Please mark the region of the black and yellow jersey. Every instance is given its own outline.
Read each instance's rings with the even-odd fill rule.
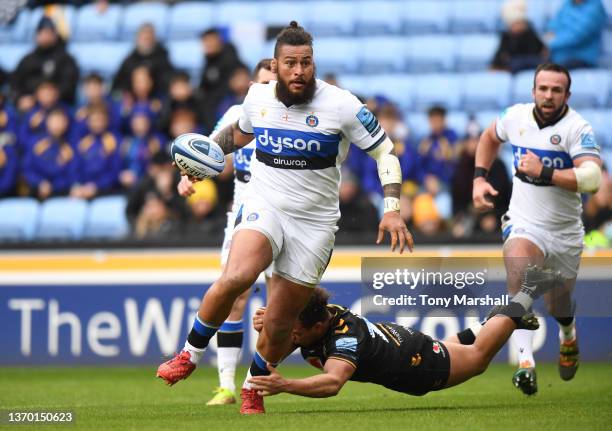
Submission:
[[[420,395],[430,390],[440,389],[446,381],[450,365],[447,352],[443,344],[416,330],[390,322],[373,323],[343,307],[329,304],[328,309],[332,316],[331,325],[325,336],[316,345],[301,349],[302,356],[312,365],[322,368],[328,359],[334,358],[348,363],[356,369],[350,380],[379,384],[391,389],[416,395]],[[440,361],[435,361],[437,355]]]

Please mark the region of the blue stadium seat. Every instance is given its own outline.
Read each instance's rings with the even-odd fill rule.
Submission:
[[[391,0],[381,0],[377,1],[371,0],[366,0],[354,4],[356,8],[355,27],[356,34],[364,36],[379,35],[396,34],[400,32],[402,24],[401,17],[401,11],[405,6],[403,2]]]
[[[369,77],[368,85],[370,95],[381,95],[386,97],[399,105],[402,110],[405,110],[411,107],[416,84],[414,80],[410,75],[394,74],[383,74],[381,75],[373,75]]]
[[[315,38],[323,36],[335,36],[352,34],[354,30],[354,24],[356,16],[356,3],[345,1],[316,0],[307,3],[309,9],[309,13],[304,25],[307,30],[313,34]]]
[[[426,75],[420,75],[416,77],[414,99],[416,109],[425,110],[434,105],[440,105],[445,107],[450,110],[459,108],[461,99],[460,92],[460,77],[455,74],[428,74]]]
[[[493,32],[497,29],[500,13],[500,2],[489,0],[457,0],[452,2],[450,22],[451,30],[455,33],[486,32]]]
[[[557,11],[560,5],[555,5],[552,0],[531,0],[527,2],[527,14],[528,18],[535,30],[541,33],[545,32],[547,23],[552,15]]]
[[[97,5],[92,3],[81,7],[77,13],[75,21],[75,29],[73,33],[72,41],[88,41],[111,40],[115,40],[119,34],[121,15],[124,9],[118,5],[110,5],[105,9],[104,13],[100,13]]]
[[[309,2],[294,2],[278,1],[263,1],[259,3],[261,10],[261,22],[266,25],[271,26],[285,27],[293,20],[297,21],[300,25],[304,25],[304,22],[310,14]]]
[[[96,198],[91,202],[85,226],[84,237],[109,239],[114,238],[120,238],[128,234],[129,228],[125,212],[127,204],[127,197],[120,195],[116,196],[108,196]]]
[[[199,38],[190,40],[170,41],[167,45],[171,62],[174,66],[180,69],[184,69],[191,73],[195,73],[203,68],[204,56]]]
[[[88,208],[88,203],[84,200],[65,197],[55,197],[47,200],[41,204],[40,220],[36,237],[38,239],[76,240],[81,239],[85,225]]]
[[[368,96],[372,96],[372,90],[370,84],[371,78],[368,76],[360,74],[346,74],[337,76],[339,87],[348,90],[355,95],[367,97]]]
[[[82,74],[95,71],[107,78],[115,74],[121,63],[129,53],[133,47],[133,42],[84,42],[80,43],[73,43],[68,46],[69,51],[75,58],[81,70]]]
[[[524,71],[517,73],[514,77],[512,85],[512,103],[531,103],[533,100],[532,91],[533,87],[533,83],[534,71],[530,70],[528,71]]]
[[[612,110],[588,109],[583,109],[578,112],[591,124],[597,140],[597,141],[602,148],[609,147],[607,148],[612,148],[612,138],[609,133],[610,127],[612,124]]]
[[[476,121],[482,130],[484,129],[492,124],[492,122],[496,120],[502,110],[490,110],[488,111],[480,111],[476,113]]]
[[[360,72],[365,74],[374,73],[401,72],[405,70],[407,53],[409,48],[408,39],[403,37],[386,36],[375,36],[365,38],[353,39],[357,46],[358,66]]]
[[[457,52],[457,70],[462,71],[479,71],[488,68],[499,45],[499,36],[495,34],[483,34],[481,35],[466,35],[458,37]]]
[[[452,1],[448,0],[437,0],[435,1],[415,1],[405,2],[402,8],[402,31],[408,34],[441,33],[448,31],[449,25]]]
[[[18,44],[12,43],[8,43],[1,47],[0,62],[0,67],[9,72],[14,70],[17,66],[22,58],[32,50],[34,49],[34,45],[22,43]]]
[[[587,69],[582,70],[572,70],[571,75],[572,79],[571,90],[572,95],[569,102],[571,106],[576,108],[595,107],[601,107],[606,106],[610,95],[610,71],[602,69],[601,70]]]
[[[430,129],[427,114],[423,111],[404,111],[403,114],[404,121],[409,125],[410,131],[410,136],[413,144],[417,145],[422,139],[430,133]]]
[[[455,131],[461,139],[466,133],[467,126],[468,122],[468,114],[464,111],[448,111],[446,118],[447,126]]]
[[[169,22],[168,27],[168,38],[172,40],[181,39],[190,39],[198,37],[204,31],[214,26],[215,8],[212,3],[200,2],[180,2],[170,8]]]
[[[38,222],[39,208],[39,204],[37,200],[33,198],[7,198],[0,200],[0,241],[10,240],[17,241],[31,240],[34,236]]]
[[[464,110],[473,111],[487,109],[502,109],[510,104],[510,97],[512,82],[512,77],[510,73],[506,72],[477,72],[464,75],[462,89]]]
[[[456,47],[456,37],[448,35],[428,35],[426,36],[416,36],[409,38],[408,59],[408,71],[415,73],[436,72],[449,71],[453,70],[455,65]]]
[[[0,43],[16,42],[19,43],[31,42],[32,40],[27,38],[27,32],[30,20],[30,11],[24,8],[19,13],[15,20],[9,25],[0,25]],[[3,50],[6,48],[4,45]]]
[[[343,73],[350,73],[357,70],[357,55],[360,47],[357,41],[352,38],[315,38],[314,43],[314,49],[317,69],[321,76],[325,73],[330,72],[338,74]]]
[[[611,29],[612,29],[612,0],[603,0],[604,7],[606,11],[607,15],[607,27]]]
[[[149,2],[130,4],[126,6],[123,16],[121,34],[121,39],[132,41],[140,26],[146,23],[152,24],[155,28],[157,37],[162,40],[166,38],[168,27],[168,18],[170,10],[169,6],[165,3]]]
[[[221,2],[215,3],[216,11],[216,21],[218,25],[225,27],[229,27],[237,23],[254,22],[260,22],[262,10],[259,2],[239,1],[233,1],[225,2]]]
[[[601,67],[608,68],[612,68],[612,30],[604,31],[603,40],[602,53],[601,57],[600,62]],[[609,15],[612,16],[612,8]]]

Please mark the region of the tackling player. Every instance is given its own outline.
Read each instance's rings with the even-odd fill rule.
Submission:
[[[571,79],[569,72],[560,65],[545,63],[536,68],[532,93],[535,103],[517,104],[505,110],[481,135],[476,154],[473,198],[475,209],[490,210],[493,206],[487,195],[497,195],[497,191],[486,181],[487,173],[502,143],[513,145],[515,173],[509,210],[502,218],[502,229],[505,242],[503,250],[509,293],[518,291],[522,271],[526,264],[544,265],[560,270],[564,277],[563,288],[545,296],[547,308],[557,321],[560,329],[559,373],[563,380],[573,379],[578,367],[579,353],[575,325],[575,305],[570,296],[575,285],[583,246],[584,229],[581,220],[582,205],[580,193],[593,193],[598,190],[602,175],[599,149],[590,124],[569,106]],[[533,332],[517,331],[512,336],[513,342],[519,351],[519,368],[513,377],[513,383],[527,395],[538,392],[532,348]]]
[[[517,327],[534,329],[538,327],[537,318],[527,312],[536,297],[551,287],[558,276],[552,270],[542,270],[536,267],[527,267],[522,284],[522,290],[506,306],[498,307],[492,312],[472,345],[437,341],[418,331],[390,322],[373,323],[343,307],[328,304],[329,295],[323,288],[317,288],[308,305],[300,314],[292,335],[295,346],[300,347],[302,355],[310,364],[323,370],[323,374],[301,379],[285,379],[269,364],[271,375],[252,377],[249,383],[263,396],[276,394],[284,392],[309,397],[328,397],[336,395],[348,380],[379,384],[393,390],[418,396],[457,385],[484,372],[492,359]],[[261,308],[254,318],[255,329],[260,329],[267,319],[266,313]]]
[[[219,387],[215,389],[213,398],[206,405],[222,405],[235,403],[235,371],[238,363],[243,342],[243,316],[249,294],[249,289],[236,299],[227,320],[220,327],[217,333],[217,364],[219,379]],[[251,141],[249,144],[233,153],[234,181],[234,192],[232,208],[227,214],[227,225],[225,229],[221,255],[221,261],[222,267],[227,263],[236,216],[242,203],[242,196],[251,177],[250,168],[251,159],[255,148],[255,141]],[[276,74],[271,71],[271,59],[263,59],[256,66],[253,72],[253,83],[266,84],[276,79]],[[215,139],[220,130],[238,121],[242,113],[242,105],[231,106],[219,121],[211,135],[211,139]],[[187,176],[182,176],[178,189],[179,195],[186,197],[196,192],[192,183]],[[268,284],[272,274],[271,266],[265,270],[266,284]]]
[[[243,202],[238,212],[229,257],[221,276],[206,292],[183,351],[175,357],[158,367],[158,375],[170,385],[189,376],[213,336],[228,316],[236,298],[250,287],[264,269],[274,262],[274,271],[268,290],[267,317],[257,343],[257,348],[241,393],[242,399],[241,413],[264,413],[263,399],[248,383],[251,376],[268,375],[267,363],[278,364],[291,348],[291,332],[297,317],[312,296],[312,288],[318,284],[331,258],[339,216],[338,194],[341,163],[345,158],[351,142],[368,152],[377,162],[384,193],[385,212],[379,226],[377,243],[381,243],[385,231],[390,232],[392,250],[412,249],[413,239],[399,214],[401,170],[391,142],[373,114],[352,94],[315,78],[315,63],[311,36],[294,21],[278,35],[271,69],[278,74],[278,80],[267,85],[253,84],[243,104],[243,112],[238,122],[220,131],[215,139],[227,155],[256,138],[255,156],[251,161],[251,180],[243,196]]]

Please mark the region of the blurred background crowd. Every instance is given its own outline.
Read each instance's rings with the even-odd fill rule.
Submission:
[[[531,101],[532,69],[547,58],[573,69],[578,110],[591,120],[606,160],[611,160],[612,88],[610,38],[612,26],[601,0],[527,1],[428,1],[182,2],[66,2],[62,4],[6,0],[0,6],[0,212],[0,239],[18,241],[44,239],[197,237],[216,242],[221,236],[234,189],[231,162],[221,176],[197,184],[197,192],[187,200],[177,195],[178,172],[172,167],[168,152],[169,143],[180,134],[190,132],[209,134],[227,108],[243,101],[249,87],[251,68],[260,58],[271,56],[274,35],[293,17],[315,34],[315,56],[320,78],[356,93],[377,117],[394,142],[403,172],[401,215],[420,238],[471,241],[499,240],[500,217],[507,209],[511,191],[513,155],[505,148],[490,170],[490,181],[499,192],[494,212],[478,214],[473,211],[471,200],[474,157],[479,135],[505,105]],[[356,241],[371,240],[382,212],[382,193],[375,162],[353,145],[342,168],[340,232]],[[612,185],[606,172],[600,192],[584,199],[584,220],[590,247],[606,247],[612,239]],[[355,11],[352,19],[316,15],[323,5],[331,16],[336,8]],[[360,20],[358,9],[372,3],[378,11]],[[36,220],[30,228],[18,228],[28,214]],[[493,36],[495,41],[482,48],[478,44]],[[52,223],[80,225],[54,229]],[[466,37],[467,49],[456,41]],[[484,10],[464,9],[485,4]],[[363,62],[355,52],[363,47]],[[395,28],[396,11],[403,11]]]

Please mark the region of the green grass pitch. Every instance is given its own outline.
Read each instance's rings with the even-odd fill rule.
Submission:
[[[189,379],[170,388],[154,377],[156,367],[140,368],[0,368],[0,410],[72,410],[76,412],[76,425],[45,425],[43,429],[67,429],[200,430],[336,430],[406,430],[474,429],[559,430],[612,430],[612,363],[583,363],[575,379],[570,382],[561,382],[554,364],[539,364],[538,369],[539,394],[529,399],[511,386],[512,367],[501,364],[492,365],[486,373],[461,386],[420,397],[407,396],[372,385],[349,382],[338,397],[327,399],[308,399],[284,394],[266,399],[267,415],[243,418],[238,412],[238,405],[214,407],[205,406],[216,383],[216,370],[202,366]],[[315,370],[304,366],[288,366],[280,368],[285,375],[293,377],[311,375]],[[4,429],[23,430],[34,428],[26,425],[0,425]],[[245,370],[241,368],[237,374],[241,380]]]

